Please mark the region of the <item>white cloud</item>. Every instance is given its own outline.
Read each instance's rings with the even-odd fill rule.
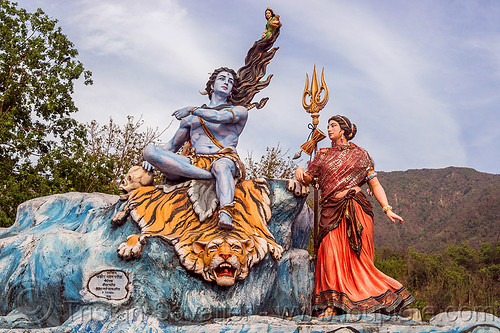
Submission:
[[[485,66],[487,63],[488,71],[489,72],[485,74],[494,75],[500,78],[500,33],[491,35],[481,36],[464,41],[463,47],[468,48],[468,52],[474,52],[478,58],[483,59]]]
[[[80,3],[80,10],[74,18],[84,33],[81,43],[83,50],[100,55],[109,55],[119,58],[126,57],[136,66],[152,69],[169,77],[174,77],[179,81],[191,82],[195,78],[199,78],[211,68],[216,56],[215,52],[210,53],[209,33],[200,25],[200,21],[188,15],[187,11],[179,2],[170,0],[166,1],[145,3],[129,0],[121,1],[86,1]],[[217,57],[225,57],[217,53]]]
[[[436,3],[432,1],[413,3],[403,2],[373,3],[345,1],[268,1],[258,0],[250,2],[216,1],[185,2],[172,0],[140,2],[128,0],[76,0],[69,2],[58,0],[36,0],[36,5],[50,9],[50,15],[56,17],[79,49],[83,63],[94,72],[94,87],[76,88],[76,97],[81,117],[105,122],[110,116],[143,115],[148,126],[165,123],[176,108],[188,105],[201,105],[207,99],[196,92],[203,88],[209,71],[223,65],[236,68],[242,65],[245,53],[264,28],[263,9],[269,5],[280,15],[283,26],[277,45],[280,49],[268,67],[268,73],[275,74],[270,86],[255,98],[269,96],[270,100],[264,110],[252,110],[247,126],[241,137],[239,149],[244,157],[249,150],[259,155],[279,141],[282,147],[294,152],[307,137],[310,118],[302,109],[301,102],[306,72],[311,73],[314,64],[324,68],[331,95],[330,101],[320,118],[320,126],[323,130],[329,116],[340,113],[348,115],[360,127],[355,142],[369,150],[382,170],[454,166],[471,166],[486,171],[499,170],[500,158],[495,150],[497,115],[500,58],[497,14],[500,8],[485,10],[477,4],[466,6],[454,3]],[[482,123],[483,136],[476,139],[469,121],[472,112]],[[477,156],[479,143],[484,149],[483,155]]]
[[[429,89],[429,83],[423,79],[430,76],[429,70],[433,67],[417,47],[413,46],[408,36],[400,35],[397,30],[379,19],[375,13],[366,11],[355,3],[322,3],[317,5],[314,12],[301,12],[304,31],[308,22],[316,23],[307,27],[307,34],[303,37],[312,39],[314,44],[321,46],[323,65],[329,69],[330,75],[327,79],[331,86],[337,86],[334,98],[329,102],[356,121],[365,124],[361,130],[366,132],[361,137],[367,140],[365,146],[383,162],[378,165],[385,169],[392,169],[408,164],[423,167],[440,167],[452,164],[463,164],[465,160],[465,153],[459,142],[459,126],[450,111],[450,107]],[[343,59],[353,68],[347,73],[342,73],[342,69],[328,58]]]

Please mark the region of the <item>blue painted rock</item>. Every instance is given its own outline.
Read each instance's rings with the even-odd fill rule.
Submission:
[[[272,214],[268,224],[269,230],[284,251],[279,261],[268,254],[253,267],[246,278],[229,287],[218,286],[187,270],[182,266],[173,246],[158,238],[149,239],[139,259],[127,261],[118,257],[117,248],[127,237],[140,231],[137,225],[128,220],[119,228],[113,227],[109,221],[126,205],[115,196],[96,193],[69,193],[33,199],[19,206],[16,222],[12,227],[0,230],[0,328],[56,326],[72,319],[73,314],[105,308],[109,312],[116,314],[146,313],[164,323],[200,322],[215,318],[258,314],[291,316],[310,313],[310,303],[313,286],[313,274],[309,255],[305,250],[312,226],[311,213],[303,197],[297,197],[288,190],[286,181],[268,179],[270,205]]]

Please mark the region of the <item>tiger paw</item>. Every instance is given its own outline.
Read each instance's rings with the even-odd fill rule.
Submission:
[[[308,195],[310,191],[308,186],[304,185],[299,182],[295,180],[291,179],[287,180],[287,189],[292,192],[293,192],[295,196],[303,196],[303,197]]]
[[[128,238],[127,241],[120,244],[117,250],[118,256],[123,259],[128,260],[139,258],[142,253],[142,249],[144,244],[141,240],[139,235],[133,235]]]
[[[128,215],[126,212],[127,211],[121,211],[114,215],[112,219],[111,220],[111,224],[114,226],[119,226],[123,225],[126,220]]]
[[[282,256],[283,252],[283,248],[279,245],[273,245],[270,243],[268,243],[268,248],[272,255],[276,260],[280,260]]]

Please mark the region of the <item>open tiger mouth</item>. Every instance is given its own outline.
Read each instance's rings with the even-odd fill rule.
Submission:
[[[229,277],[234,278],[236,270],[233,266],[227,263],[222,263],[213,270],[218,278],[223,277]]]
[[[120,200],[127,200],[129,196],[129,192],[124,189],[120,189],[119,187],[120,195],[119,193]]]

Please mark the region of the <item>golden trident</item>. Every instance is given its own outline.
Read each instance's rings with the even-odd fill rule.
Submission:
[[[311,114],[313,129],[311,139],[302,145],[300,146],[301,150],[310,155],[316,150],[317,143],[325,138],[327,136],[317,128],[319,121],[319,113],[327,104],[329,97],[328,89],[324,77],[324,68],[322,69],[321,78],[321,86],[319,83],[316,70],[316,64],[314,67],[310,90],[309,87],[309,78],[306,72],[306,83],[302,99],[302,104],[304,109]]]
[[[306,112],[310,113],[312,118],[312,126],[313,124],[311,139],[301,146],[301,150],[312,156],[312,153],[316,151],[317,143],[327,136],[317,128],[319,121],[319,113],[327,104],[329,97],[328,89],[324,77],[324,68],[322,69],[321,78],[321,86],[317,77],[316,66],[315,64],[314,67],[310,90],[309,87],[309,78],[306,72],[306,83],[302,99],[302,104]],[[318,188],[314,185],[313,190],[314,205],[313,203],[313,220],[314,250],[315,258],[317,253],[317,242],[319,231],[318,217],[319,215],[319,199]]]
[[[306,72],[306,84],[304,90],[302,101],[303,108],[309,113],[311,113],[311,117],[313,118],[313,126],[316,128],[318,124],[319,113],[326,105],[328,101],[329,97],[328,89],[324,77],[324,68],[322,69],[321,78],[321,85],[319,85],[319,81],[317,77],[316,69],[316,65],[314,65],[313,75],[312,78],[311,87],[309,90],[309,78]],[[307,104],[307,97],[309,97],[310,102]],[[321,96],[324,91],[324,97]]]

